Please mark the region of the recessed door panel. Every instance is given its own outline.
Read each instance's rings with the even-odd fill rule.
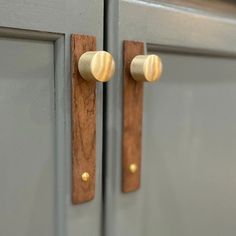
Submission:
[[[0,38],[0,112],[1,116],[0,129],[0,187],[1,191],[0,196],[0,235],[12,236],[16,235],[21,236],[50,236],[55,235],[55,167],[56,163],[54,143],[54,73],[54,46],[52,42],[14,39],[4,38]]]
[[[143,180],[142,184],[143,206],[142,219],[145,235],[161,235],[174,236],[201,235],[205,236],[216,235],[233,236],[236,231],[234,220],[236,216],[236,209],[235,205],[236,191],[234,187],[236,179],[235,169],[236,163],[236,128],[235,124],[236,116],[235,104],[236,98],[235,59],[175,54],[159,54],[165,66],[164,72],[160,82],[154,85],[145,84],[144,93],[143,149]]]

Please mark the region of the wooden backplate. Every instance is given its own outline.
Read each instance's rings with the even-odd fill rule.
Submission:
[[[84,80],[81,76],[78,70],[78,61],[81,55],[87,51],[96,51],[96,37],[74,34],[71,37],[71,61],[72,69],[71,67],[72,75],[72,203],[75,204],[86,202],[92,200],[95,195],[95,182],[96,154],[96,81],[89,82]],[[82,174],[85,172],[89,173],[89,177],[88,181],[83,181]]]
[[[123,69],[124,67],[123,75],[124,79],[123,112],[123,142],[122,144],[123,148],[122,167],[122,192],[131,192],[136,190],[140,187],[141,169],[141,155],[142,149],[141,145],[142,133],[142,123],[143,101],[143,82],[138,82],[133,79],[130,73],[130,65],[133,58],[137,55],[144,55],[144,42],[124,41],[123,46]],[[136,173],[131,173],[129,169],[131,164],[135,164],[137,167]]]

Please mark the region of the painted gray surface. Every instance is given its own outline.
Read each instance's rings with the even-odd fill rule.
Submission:
[[[55,229],[54,215],[55,183],[55,162],[54,137],[54,56],[53,43],[49,42],[29,41],[5,39],[0,38],[0,111],[1,115],[0,130],[0,147],[1,151],[0,166],[0,186],[1,190],[0,203],[0,234],[8,236],[17,235],[21,236],[42,235],[49,236],[54,235]]]
[[[236,59],[231,60],[215,58],[165,54],[160,54],[165,66],[165,71],[161,81],[154,85],[145,84],[144,98],[143,145],[143,163],[142,188],[139,193],[139,208],[143,210],[139,219],[143,231],[142,235],[191,236],[201,235],[206,236],[216,235],[233,236],[236,232],[235,218],[236,214],[236,207],[235,203],[236,191],[234,187],[236,179],[236,161],[235,157],[236,151],[236,130],[235,126],[236,112],[234,108],[236,100],[236,82],[235,78],[236,68]],[[129,235],[136,235],[131,233]]]
[[[182,9],[166,6],[159,4],[149,3],[141,1],[126,0],[120,2],[120,39],[140,40],[152,44],[157,44],[169,47],[179,47],[200,49],[204,51],[211,51],[218,52],[221,54],[232,54],[236,53],[236,45],[235,47],[236,33],[235,20],[216,16],[211,14],[193,12],[189,9]]]
[[[150,2],[164,5],[182,9],[190,11],[200,12],[204,13],[205,12],[208,14],[215,14],[215,15],[224,17],[225,16],[232,18],[235,18],[236,6],[235,1],[233,0],[180,0],[182,1],[176,0],[141,0],[144,2]]]
[[[24,29],[28,29],[60,33],[76,33],[97,35],[98,41],[99,48],[102,46],[103,28],[103,1],[99,0],[94,0],[86,1],[80,0],[76,1],[72,0],[43,0],[39,1],[35,0],[0,0],[0,25],[4,27],[8,27]]]
[[[102,85],[97,83],[97,160],[96,193],[96,197],[92,202],[75,206],[71,206],[71,109],[70,104],[71,100],[70,67],[70,34],[77,33],[93,35],[97,37],[97,48],[102,50],[103,42],[103,1],[97,0],[88,1],[60,0],[49,1],[47,0],[39,1],[33,0],[12,1],[0,0],[1,7],[0,12],[0,35],[15,38],[31,38],[39,40],[46,40],[54,42],[55,80],[55,109],[54,113],[55,119],[55,132],[54,136],[55,156],[56,161],[53,166],[56,172],[54,205],[55,203],[55,218],[56,224],[55,231],[55,235],[60,236],[74,236],[79,234],[96,236],[101,234],[101,214],[102,202],[101,198],[102,150]]]
[[[230,164],[235,164],[232,157],[235,152],[231,145],[233,141],[230,139],[236,134],[227,127],[227,134],[226,139],[223,143],[227,164],[222,160],[219,152],[216,160],[214,160],[213,142],[217,144],[224,138],[213,139],[208,154],[205,154],[206,162],[202,159],[198,160],[197,166],[190,162],[184,162],[188,157],[178,156],[180,162],[177,170],[169,162],[171,172],[165,172],[165,162],[157,159],[156,156],[150,156],[145,164],[145,156],[143,162],[142,189],[134,193],[126,194],[121,194],[121,146],[122,112],[122,40],[138,40],[146,42],[149,50],[157,49],[182,52],[199,52],[203,54],[223,56],[228,55],[234,56],[236,51],[235,42],[236,25],[234,20],[224,17],[219,17],[206,12],[202,14],[185,9],[181,9],[147,2],[146,1],[129,1],[109,1],[119,16],[119,21],[113,17],[112,10],[109,10],[109,19],[116,28],[110,29],[107,45],[108,49],[116,52],[118,72],[113,80],[107,85],[106,142],[105,150],[107,167],[105,179],[106,183],[106,219],[105,231],[108,236],[122,235],[126,236],[161,235],[197,235],[225,235],[234,235],[236,231],[232,222],[235,216],[233,201],[235,197],[235,192],[232,188],[235,176],[231,169],[226,171]],[[214,105],[214,111],[208,113],[204,125],[210,125],[214,114],[218,115],[216,105],[220,111],[220,104],[232,104],[228,109],[225,105],[221,110],[235,116],[232,108],[234,103],[236,86],[232,76],[235,71],[235,62],[222,58],[218,60],[212,58],[208,60],[209,69],[204,72],[197,64],[196,66],[206,79],[206,88],[203,80],[194,92],[199,105],[188,112],[195,110],[201,112],[202,100],[197,93],[207,96],[211,91],[215,97],[222,90],[223,101],[217,98],[218,104],[214,104],[214,100],[209,100],[209,105]],[[150,89],[150,96],[155,97],[159,85],[145,87],[145,92]],[[143,153],[147,154],[147,147],[153,148],[149,153],[157,152],[156,147],[147,146],[147,142],[151,142],[149,136],[145,140]],[[168,70],[178,68],[185,68],[186,58],[181,60],[175,67],[171,64]],[[154,115],[158,112],[157,107],[152,108],[145,94],[145,109],[153,110]],[[214,132],[222,132],[223,120],[218,117],[215,124],[222,125]],[[198,179],[196,171],[192,174],[187,170],[191,167],[195,171],[202,170],[202,177]],[[196,197],[200,197],[199,202],[203,204],[200,209],[193,205]],[[198,78],[196,73],[191,79],[191,89],[195,88],[194,81]],[[161,184],[152,191],[149,182]],[[148,169],[158,168],[161,172],[148,173]],[[220,61],[223,63],[222,74],[218,74]],[[145,123],[152,118],[150,112],[145,116]],[[210,139],[214,136],[213,128],[209,128],[212,133],[205,137]],[[158,136],[157,129],[158,125],[153,118],[155,125],[153,130]],[[191,192],[186,188],[196,181],[197,187],[191,186]],[[201,61],[201,57],[192,57],[197,63]],[[199,146],[199,153],[204,153],[204,146]],[[181,82],[180,72],[174,72],[179,76],[175,79]],[[216,171],[222,165],[222,172],[217,175]],[[218,206],[222,197],[226,201]],[[168,129],[162,121],[162,129]],[[233,118],[228,118],[232,127]],[[210,161],[215,161],[211,170]],[[191,213],[191,217],[186,220],[186,215]],[[208,182],[204,183],[205,177],[209,177]],[[148,129],[144,128],[144,134],[148,133]],[[166,152],[171,152],[171,149],[166,147]],[[177,157],[173,156],[173,160],[177,163]],[[188,84],[182,81],[183,88]],[[199,137],[205,136],[203,130]],[[224,189],[228,195],[223,196]],[[179,130],[175,127],[176,136]],[[197,190],[201,191],[206,193],[196,193]],[[215,198],[214,192],[220,195]],[[177,94],[182,102],[181,94]],[[227,183],[227,187],[223,187],[223,183]],[[207,210],[202,208],[208,204]],[[185,176],[180,174],[183,169]],[[162,110],[168,109],[163,105]],[[154,179],[161,176],[161,180]],[[170,54],[169,58],[176,57]],[[164,72],[167,67],[164,63]],[[166,146],[174,143],[165,143]],[[164,166],[155,166],[160,163]],[[224,81],[222,77],[228,77]],[[167,83],[171,86],[171,80]],[[185,207],[183,201],[187,201]],[[192,66],[191,70],[197,69]],[[216,84],[213,83],[214,76]],[[211,181],[213,185],[210,190]],[[220,151],[220,146],[216,150]],[[167,179],[170,183],[168,187]],[[176,190],[176,186],[181,188]],[[192,194],[197,194],[195,198]],[[222,215],[218,212],[222,210]],[[207,222],[202,221],[207,218]],[[194,154],[190,158],[194,158]],[[177,196],[173,196],[176,192]]]
[[[116,200],[120,193],[119,190],[119,183],[120,179],[118,178],[120,171],[120,156],[121,148],[120,143],[121,121],[122,110],[121,101],[122,86],[121,81],[122,67],[120,59],[119,31],[119,8],[119,1],[115,0],[105,0],[106,8],[106,14],[105,37],[105,50],[111,52],[116,63],[116,70],[112,80],[105,84],[105,97],[104,102],[105,106],[104,121],[104,133],[105,131],[104,144],[105,142],[103,153],[106,167],[103,171],[104,183],[104,207],[103,214],[104,218],[103,233],[104,236],[116,235],[116,209],[118,202]]]

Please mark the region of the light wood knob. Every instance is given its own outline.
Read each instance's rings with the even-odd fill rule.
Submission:
[[[135,79],[137,81],[150,82],[154,82],[159,80],[162,73],[162,63],[160,57],[156,55],[137,55],[139,56],[135,56],[132,61],[130,67],[130,72],[134,80]]]
[[[79,58],[78,65],[78,69],[80,73],[83,78],[84,79],[88,81],[97,80],[95,81],[105,82],[109,81],[112,77],[114,73],[115,69],[115,63],[113,58],[111,54],[107,52],[103,51],[89,51],[85,53]]]

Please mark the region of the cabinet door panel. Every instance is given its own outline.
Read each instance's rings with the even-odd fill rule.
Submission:
[[[236,193],[234,189],[235,175],[235,141],[236,131],[233,126],[236,114],[233,108],[236,98],[236,84],[235,79],[236,51],[235,42],[236,24],[231,15],[226,12],[219,17],[218,12],[222,5],[216,4],[217,11],[208,11],[162,3],[164,1],[138,1],[122,0],[112,2],[114,9],[119,9],[119,21],[115,21],[114,16],[118,16],[110,6],[108,10],[109,22],[107,26],[107,49],[114,53],[119,70],[115,79],[107,85],[106,118],[106,143],[104,152],[106,159],[106,189],[105,193],[106,201],[106,223],[105,227],[106,235],[143,236],[165,235],[169,236],[190,235],[235,235],[236,229],[233,220],[236,215],[236,211],[234,201]],[[154,53],[160,55],[163,59],[163,75],[160,81],[155,84],[145,84],[144,91],[143,119],[141,187],[138,191],[126,194],[121,192],[123,109],[123,40],[145,42],[147,54]],[[232,11],[236,9],[235,4],[232,4]]]
[[[54,235],[61,236],[90,235],[97,236],[101,235],[102,217],[102,125],[102,85],[98,83],[96,87],[96,125],[96,192],[94,200],[86,204],[72,205],[71,200],[71,73],[71,49],[70,40],[71,34],[77,33],[96,36],[97,42],[97,49],[101,51],[103,44],[103,1],[45,0],[41,1],[31,0],[10,1],[0,0],[0,48],[1,52],[0,61],[1,108],[3,113],[3,120],[0,126],[3,131],[0,135],[1,144],[3,147],[0,152],[1,176],[7,176],[8,179],[0,179],[0,188],[4,190],[4,195],[0,194],[1,217],[0,234],[8,230],[8,235]],[[24,183],[27,189],[23,191]]]
[[[8,236],[16,235],[23,236],[38,235],[43,235],[47,236],[54,235],[55,230],[54,213],[55,209],[54,205],[55,193],[55,172],[54,127],[54,99],[53,95],[54,91],[54,50],[53,43],[46,42],[4,39],[0,38],[0,108],[1,116],[0,131],[1,129],[0,142],[1,155],[0,162],[0,184],[1,188],[0,207],[0,234]]]
[[[143,223],[145,235],[204,235],[234,235],[236,228],[233,220],[236,216],[235,198],[236,192],[234,187],[236,176],[235,172],[236,134],[235,124],[236,114],[234,106],[236,100],[235,59],[231,59],[175,54],[160,54],[165,66],[165,71],[160,82],[153,86],[146,84],[144,91],[143,149],[143,159],[142,188],[140,193],[144,207],[140,219]]]

